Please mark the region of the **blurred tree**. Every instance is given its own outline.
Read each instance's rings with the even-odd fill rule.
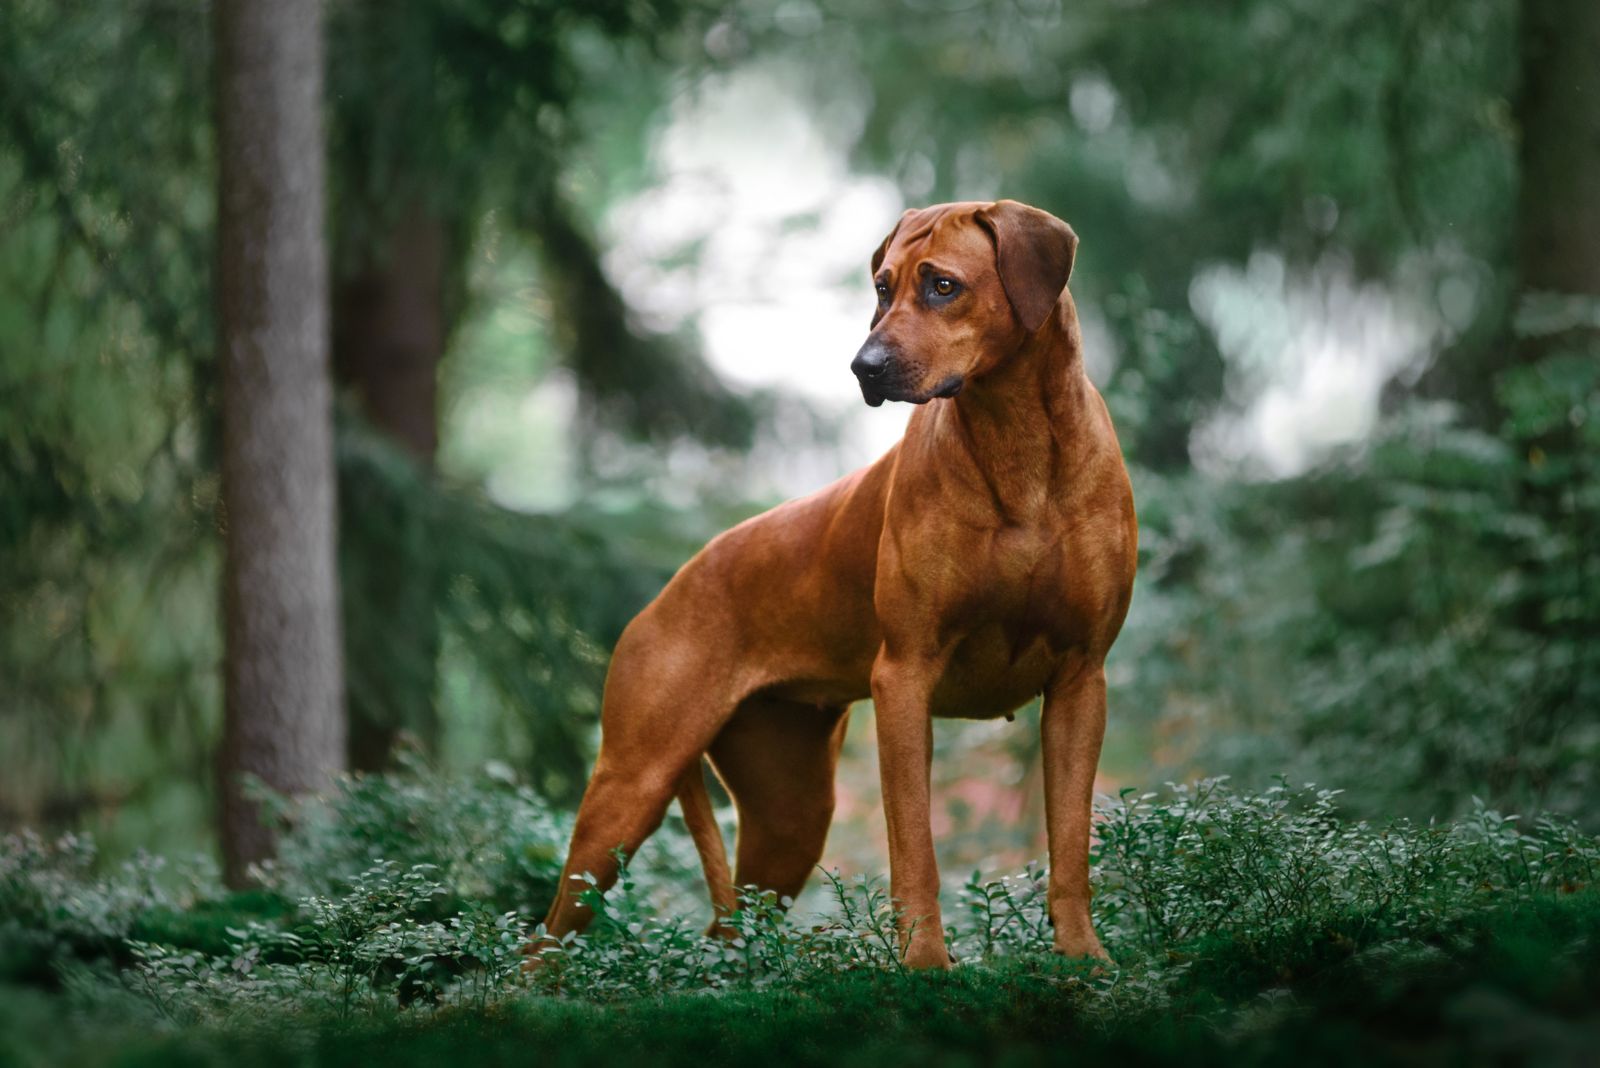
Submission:
[[[1233,407],[1222,352],[1191,304],[1191,287],[1204,268],[1266,252],[1301,270],[1330,258],[1365,278],[1382,278],[1433,306],[1444,283],[1467,288],[1484,327],[1465,340],[1482,349],[1502,326],[1508,279],[1485,268],[1505,258],[1514,176],[1506,97],[1515,79],[1515,0],[1467,0],[1398,4],[1383,0],[1237,0],[1215,5],[1171,0],[992,0],[958,5],[907,1],[865,10],[847,3],[752,0],[730,14],[710,43],[724,64],[766,54],[800,55],[797,75],[855,125],[859,161],[896,179],[912,202],[1006,195],[1048,207],[1071,221],[1083,239],[1073,284],[1081,302],[1116,344],[1102,377],[1126,452],[1145,468],[1173,474],[1188,469],[1195,428]],[[1483,380],[1451,358],[1440,371],[1445,391]]]
[[[25,820],[43,804],[87,822],[118,814],[125,828],[151,842],[191,848],[217,809],[209,788],[221,702],[220,539],[218,535],[211,220],[215,209],[209,21],[203,8],[180,5],[62,5],[21,0],[0,5],[0,344],[0,600],[0,704],[0,808]]]
[[[686,9],[683,5],[436,2],[392,6],[351,0],[330,6],[327,22],[333,321],[340,377],[363,418],[343,418],[338,451],[348,704],[378,724],[360,763],[378,764],[400,725],[428,739],[441,685],[450,685],[472,756],[490,742],[555,794],[578,788],[603,663],[597,653],[676,560],[633,557],[652,542],[620,521],[524,517],[490,505],[476,488],[407,474],[404,434],[413,466],[437,427],[437,363],[468,303],[462,271],[482,227],[545,253],[543,285],[576,295],[548,304],[550,353],[527,352],[530,365],[572,367],[589,418],[614,432],[661,441],[687,434],[737,448],[755,425],[747,400],[723,387],[682,339],[655,337],[630,325],[582,216],[604,206],[574,162],[588,131],[567,114],[581,100],[642,129],[654,105],[650,47]],[[221,703],[218,386],[211,317],[215,179],[209,85],[213,55],[207,8],[161,1],[71,4],[18,0],[0,5],[0,464],[0,657],[0,700],[11,715],[0,717],[0,815],[96,814],[186,849],[208,798]],[[671,395],[671,406],[634,402],[630,374]],[[443,231],[438,282],[425,254]],[[387,447],[360,432],[363,419],[384,428]],[[619,80],[640,88],[619,103],[608,94]],[[437,647],[455,674],[447,681],[435,668]],[[620,64],[628,78],[596,80]]]
[[[349,0],[333,8],[330,32],[336,62],[330,71],[336,281],[333,307],[335,366],[365,417],[428,472],[439,440],[438,369],[467,301],[463,269],[485,211],[497,206],[513,234],[532,238],[561,318],[569,323],[562,348],[594,420],[647,440],[692,436],[710,444],[743,448],[751,442],[754,423],[746,400],[725,389],[691,348],[635,330],[560,182],[564,165],[581,139],[570,114],[583,92],[581,55],[602,43],[613,51],[647,50],[694,10],[686,0],[642,4],[607,0],[576,6],[555,0],[451,0],[398,6],[373,0]],[[432,570],[422,555],[433,550],[347,507],[342,509],[352,765],[362,770],[385,766],[400,730],[408,730],[429,752],[438,752],[438,611],[444,591],[427,585]]]
[[[1591,426],[1600,353],[1600,164],[1600,5],[1582,0],[1522,0],[1519,31],[1520,82],[1516,99],[1519,178],[1513,267],[1518,294],[1510,344],[1502,346],[1501,373],[1492,378],[1504,437],[1520,459],[1521,508],[1542,535],[1536,543],[1521,545],[1514,559],[1518,580],[1507,622],[1529,633],[1542,685],[1521,704],[1511,766],[1516,768],[1521,749],[1560,746],[1571,732],[1574,717],[1591,697],[1600,665],[1600,591],[1590,558],[1600,519]]]
[[[439,215],[414,199],[401,207],[387,241],[366,253],[360,266],[338,281],[333,296],[333,351],[339,382],[354,392],[366,417],[425,472],[432,472],[438,444],[438,372],[453,317],[447,310],[445,287],[458,255]],[[356,630],[369,618],[383,628],[383,642],[368,644],[355,637],[346,644],[353,677],[349,695],[348,761],[354,770],[378,770],[387,766],[401,728],[409,728],[427,753],[439,752],[439,723],[435,708],[436,674],[440,637],[436,611],[438,592],[423,580],[429,571],[401,558],[381,568],[348,568],[342,587],[345,616],[355,616]],[[376,525],[341,503],[342,526],[350,531],[342,546],[345,558],[385,550],[366,536]],[[391,526],[378,535],[392,542],[395,532]]]
[[[438,373],[457,326],[491,302],[463,285],[464,265],[534,298],[539,332],[580,389],[579,420],[603,469],[607,435],[747,441],[753,409],[721,386],[683,341],[638,331],[602,267],[593,218],[645,181],[647,137],[663,98],[722,65],[773,66],[856,151],[857,166],[892,177],[910,202],[1004,193],[1048,206],[1073,221],[1084,241],[1074,288],[1097,330],[1101,377],[1137,476],[1145,548],[1139,596],[1119,653],[1119,720],[1144,718],[1177,773],[1283,771],[1361,789],[1353,805],[1434,812],[1486,793],[1507,805],[1593,802],[1600,731],[1584,726],[1597,683],[1596,355],[1585,332],[1593,286],[1535,276],[1555,266],[1542,252],[1584,231],[1586,90],[1594,7],[1571,0],[1227,0],[998,0],[857,5],[837,0],[567,4],[549,0],[341,0],[328,8],[328,137],[335,361],[345,400],[338,442],[347,682],[362,766],[380,764],[402,726],[427,743],[442,708],[453,714],[444,749],[512,759],[554,797],[577,790],[607,641],[685,551],[660,515],[523,517],[426,468],[438,431]],[[212,61],[203,6],[154,1],[67,4],[13,0],[0,8],[0,576],[0,643],[0,702],[0,805],[82,812],[111,799],[167,828],[171,793],[201,780],[217,722],[216,388],[210,310],[212,143],[204,89]],[[1441,343],[1391,383],[1375,437],[1285,481],[1190,467],[1195,428],[1242,411],[1254,391],[1190,302],[1195,278],[1259,255],[1295,285],[1325,270],[1374,283],[1444,329]]]
[[[1592,306],[1600,299],[1600,5],[1587,0],[1522,0],[1520,36],[1521,84],[1516,100],[1519,172],[1515,271],[1524,302],[1533,301],[1535,316],[1549,301],[1575,298]],[[1567,321],[1522,339],[1517,356],[1524,362],[1535,360],[1578,334],[1593,338],[1600,333],[1600,315],[1571,315]]]
[[[335,555],[335,485],[328,338],[327,254],[324,237],[325,159],[321,117],[323,56],[321,0],[259,4],[249,0],[220,0],[215,9],[218,187],[218,320],[222,397],[222,486],[225,520],[224,585],[225,646],[224,731],[218,759],[224,875],[232,886],[247,881],[249,866],[273,854],[273,834],[248,790],[247,775],[289,795],[325,790],[344,763],[343,695]]]
[[[1513,807],[1578,806],[1594,796],[1600,729],[1585,726],[1600,667],[1600,595],[1592,546],[1600,518],[1594,463],[1596,235],[1596,5],[1578,0],[1239,0],[1202,6],[1177,0],[997,0],[972,4],[905,3],[862,11],[846,3],[750,0],[706,38],[712,57],[727,65],[784,55],[855,141],[861,162],[896,179],[912,202],[1007,195],[1045,205],[1071,219],[1083,240],[1073,284],[1082,308],[1109,328],[1116,351],[1100,375],[1137,478],[1143,564],[1133,616],[1114,660],[1123,713],[1144,718],[1161,761],[1179,772],[1292,773],[1360,788],[1361,807],[1436,812],[1484,795]],[[1326,456],[1303,475],[1273,483],[1195,473],[1189,464],[1198,426],[1241,413],[1254,398],[1247,367],[1230,363],[1193,305],[1194,282],[1211,268],[1260,255],[1279,269],[1285,290],[1323,271],[1379,282],[1440,338],[1387,384],[1384,421],[1370,442]],[[1260,319],[1280,312],[1242,306],[1233,313]]]

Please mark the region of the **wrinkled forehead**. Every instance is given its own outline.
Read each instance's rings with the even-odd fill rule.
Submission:
[[[916,211],[902,221],[884,255],[883,268],[896,269],[926,260],[953,269],[962,265],[993,264],[994,248],[990,235],[974,220],[974,213],[985,205],[979,201],[940,205]]]

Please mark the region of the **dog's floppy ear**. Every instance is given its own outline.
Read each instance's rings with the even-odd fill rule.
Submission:
[[[870,272],[874,277],[880,268],[888,250],[905,219],[913,213],[913,209],[907,209],[880,244],[873,254],[870,263]]]
[[[1071,226],[1047,212],[1010,200],[1000,200],[975,212],[975,220],[990,233],[995,243],[998,275],[1021,326],[1031,333],[1043,325],[1067,284],[1073,266],[1078,239]]]

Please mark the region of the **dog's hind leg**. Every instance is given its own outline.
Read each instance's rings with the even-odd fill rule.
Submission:
[[[668,643],[640,640],[632,628],[619,645],[607,683],[602,718],[602,741],[596,765],[581,802],[560,884],[544,924],[550,940],[584,929],[594,916],[577,898],[589,885],[581,878],[587,873],[602,892],[617,878],[616,850],[630,858],[659,825],[673,796],[683,790],[687,773],[699,774],[699,760],[737,705],[737,697],[707,693],[706,676],[717,674]],[[539,940],[529,949],[535,951],[549,940]],[[655,655],[637,655],[639,649],[651,650]]]
[[[602,744],[602,754],[581,801],[569,850],[554,900],[545,920],[546,933],[555,940],[572,931],[582,931],[593,918],[591,910],[579,901],[579,895],[590,885],[582,877],[591,876],[600,892],[609,889],[619,875],[615,851],[631,857],[660,824],[675,791],[676,777],[660,775],[655,769],[632,769],[607,761]]]
[[[798,895],[821,857],[834,810],[834,776],[847,722],[847,708],[754,698],[743,703],[710,745],[711,763],[735,800],[738,813],[735,881],[792,898]]]
[[[700,760],[695,762],[685,773],[678,785],[676,792],[684,820],[694,842],[701,862],[713,909],[712,930],[717,930],[722,918],[730,914],[736,906],[734,885],[720,828],[708,793]]]

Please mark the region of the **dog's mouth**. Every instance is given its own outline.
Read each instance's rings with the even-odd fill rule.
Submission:
[[[908,394],[890,384],[858,377],[858,381],[865,403],[870,407],[880,407],[886,400],[903,401],[919,405],[925,404],[934,399],[953,398],[961,392],[966,381],[962,375],[950,375],[940,381],[933,389],[922,395]]]

